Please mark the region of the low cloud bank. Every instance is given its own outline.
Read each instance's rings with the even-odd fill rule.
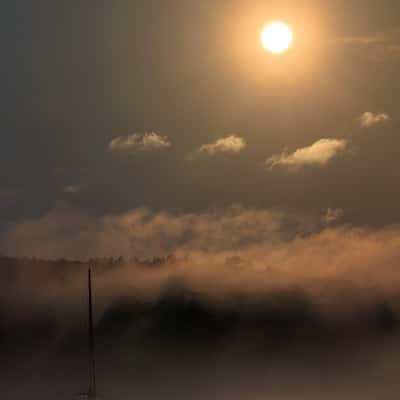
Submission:
[[[202,371],[208,371],[217,361],[222,382],[233,372],[241,378],[228,380],[229,384],[243,381],[244,373],[259,374],[250,387],[265,381],[265,370],[277,375],[270,377],[267,395],[279,377],[282,382],[292,381],[308,368],[310,388],[315,388],[315,372],[323,371],[324,376],[352,374],[344,388],[363,388],[366,356],[385,363],[398,374],[398,359],[393,359],[393,348],[399,349],[397,339],[400,317],[400,227],[370,230],[339,224],[340,211],[332,209],[325,214],[309,218],[301,217],[274,210],[245,209],[237,207],[223,212],[175,215],[139,209],[118,216],[92,217],[70,210],[54,210],[41,218],[16,224],[3,233],[0,241],[5,252],[42,257],[102,257],[87,262],[0,257],[0,351],[16,360],[15,382],[20,382],[19,354],[30,365],[31,360],[41,360],[41,354],[52,355],[65,369],[63,376],[71,378],[71,371],[66,367],[67,359],[83,367],[78,376],[86,376],[87,326],[87,268],[93,268],[96,344],[102,373],[128,382],[144,368],[146,372],[121,398],[138,389],[138,382],[146,382],[142,392],[147,395],[155,380],[164,390],[164,386],[154,376],[154,367],[164,376],[172,370],[176,373],[172,386],[186,393],[181,384],[181,372],[191,368],[197,380],[200,360],[204,360]],[[59,370],[45,367],[38,375],[38,382]],[[101,384],[115,391],[112,379],[105,379]],[[356,371],[363,371],[355,386]],[[369,398],[377,398],[378,389]],[[106,257],[123,255],[124,259]],[[316,369],[309,369],[312,359]],[[205,393],[216,391],[210,386]],[[284,384],[274,386],[280,391]],[[353,360],[359,360],[356,369]],[[381,372],[381,364],[375,368]]]
[[[372,230],[337,224],[343,212],[331,209],[322,217],[304,218],[275,210],[247,209],[237,207],[223,212],[175,215],[166,213],[153,213],[146,209],[137,209],[120,216],[91,217],[69,210],[54,210],[40,219],[17,223],[2,233],[0,243],[4,253],[20,256],[33,256],[38,259],[79,258],[83,260],[97,256],[99,266],[108,263],[107,257],[124,257],[125,261],[116,266],[103,269],[104,287],[118,287],[121,293],[140,293],[145,297],[157,297],[163,287],[177,281],[194,293],[200,293],[209,298],[234,298],[240,296],[255,298],[271,291],[298,288],[328,307],[337,301],[344,301],[346,295],[357,302],[375,298],[388,299],[394,304],[400,287],[400,271],[397,266],[400,255],[400,227]],[[48,296],[45,286],[48,278],[39,273],[49,274],[48,266],[42,271],[38,262],[25,270],[22,278],[31,277],[26,283],[40,289],[40,296]],[[69,273],[81,264],[75,263]],[[147,258],[152,262],[139,262]]]

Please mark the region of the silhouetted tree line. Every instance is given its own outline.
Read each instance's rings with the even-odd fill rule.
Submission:
[[[32,265],[37,264],[46,265],[59,265],[66,266],[70,265],[95,266],[103,267],[112,266],[120,266],[132,264],[154,267],[176,261],[176,257],[171,255],[163,257],[156,257],[145,259],[134,257],[126,259],[122,256],[118,257],[109,257],[91,258],[87,260],[67,259],[63,258],[52,260],[26,256],[24,257],[16,257],[0,255],[0,266],[5,265],[16,264],[21,265],[28,264]]]

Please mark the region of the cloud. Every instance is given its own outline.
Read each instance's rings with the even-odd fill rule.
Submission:
[[[274,155],[267,160],[266,163],[269,168],[280,167],[284,167],[290,169],[296,169],[307,166],[316,166],[323,167],[339,154],[345,150],[348,144],[347,140],[331,139],[321,139],[310,146],[298,149],[290,154],[285,151],[283,153]]]
[[[76,194],[80,192],[82,188],[80,185],[68,185],[63,188],[63,192],[67,194]]]
[[[348,313],[348,302],[343,302],[343,296],[356,297],[355,308],[359,307],[358,301],[372,302],[378,297],[397,299],[400,283],[397,265],[400,255],[400,227],[394,226],[375,230],[339,225],[321,228],[319,218],[302,218],[276,210],[250,209],[235,207],[222,212],[195,214],[183,214],[153,213],[146,209],[136,209],[121,215],[94,217],[71,210],[54,210],[38,219],[19,222],[7,229],[0,237],[1,248],[10,254],[35,256],[39,258],[80,258],[122,256],[127,260],[124,266],[102,268],[103,261],[99,260],[97,266],[104,280],[97,285],[107,294],[107,287],[118,287],[120,297],[133,293],[138,297],[158,299],[166,287],[177,281],[190,291],[212,299],[259,299],[266,294],[300,288],[309,296],[317,299],[319,307],[329,309],[333,303],[346,304],[343,311]],[[26,277],[26,287],[20,290],[30,299],[47,297],[50,303],[55,292],[47,290],[48,285],[37,266],[30,268],[22,263],[23,273],[16,275]],[[59,265],[62,276],[60,283],[76,285],[76,279],[67,279],[77,268],[64,269]],[[137,258],[165,257],[148,262],[139,262]],[[66,303],[71,302],[71,298],[63,288],[60,295],[64,294]],[[11,299],[16,298],[12,284],[5,287],[11,292]],[[337,210],[329,213],[333,218],[341,214]],[[42,274],[48,274],[48,264],[44,264]]]
[[[121,136],[114,139],[110,142],[108,147],[110,152],[119,153],[134,153],[146,151],[152,151],[164,149],[171,147],[171,143],[166,136],[161,136],[155,133],[147,133],[143,134],[134,134],[127,136]]]
[[[342,44],[357,45],[375,45],[384,44],[388,42],[388,37],[385,37],[387,36],[381,34],[381,35],[359,36],[345,37],[337,40],[337,42]]]
[[[341,209],[336,209],[328,208],[324,216],[323,217],[323,222],[327,225],[331,225],[338,222],[342,219],[344,215],[344,211]]]
[[[13,255],[30,255],[40,258],[51,258],[68,257],[84,259],[92,257],[115,256],[137,256],[141,258],[166,255],[178,252],[182,254],[192,250],[203,251],[222,249],[239,248],[248,243],[268,238],[273,233],[281,229],[284,217],[281,212],[270,210],[248,210],[238,207],[234,207],[224,213],[212,213],[175,215],[167,213],[155,214],[145,208],[135,209],[121,215],[111,215],[100,217],[91,217],[68,208],[57,208],[34,220],[27,220],[17,223],[1,236],[0,244]]]
[[[360,116],[359,120],[362,127],[366,128],[370,128],[377,125],[381,125],[386,123],[390,121],[390,119],[391,119],[389,115],[385,113],[379,113],[365,112]]]
[[[247,145],[246,141],[242,138],[234,135],[224,138],[219,139],[214,143],[202,145],[199,150],[199,154],[205,154],[209,156],[214,156],[220,153],[233,154],[237,154],[244,150]]]
[[[399,49],[400,30],[391,30],[391,32],[385,32],[367,35],[359,36],[352,36],[339,38],[334,41],[334,43],[352,46],[356,46],[365,47],[369,52],[372,51],[378,52],[382,54],[391,52]]]
[[[133,392],[138,398],[197,399],[212,398],[217,391],[224,398],[237,400],[249,397],[249,389],[254,398],[296,398],[299,386],[308,399],[333,400],[353,392],[362,400],[392,399],[398,378],[399,277],[396,259],[399,255],[398,232],[337,229],[268,246],[264,249],[243,248],[240,255],[190,257],[185,259],[167,258],[153,262],[96,260],[89,263],[48,262],[24,259],[20,260],[2,258],[0,271],[1,347],[4,355],[0,365],[7,373],[1,384],[10,399],[25,398],[27,392],[40,393],[41,400],[55,399],[60,392],[74,393],[85,387],[87,343],[87,267],[93,267],[94,331],[99,355],[97,362],[102,375],[101,392],[115,398],[129,398]],[[193,396],[193,382],[202,382]],[[315,385],[316,377],[322,377],[319,384]]]
[[[260,335],[260,345],[291,344],[293,339],[306,346],[322,344],[321,337],[329,338],[337,328],[337,338],[368,338],[369,333],[388,334],[395,325],[400,314],[398,295],[400,288],[398,261],[400,257],[400,227],[394,226],[375,230],[349,226],[325,226],[322,230],[319,217],[304,219],[277,210],[236,208],[220,212],[192,214],[153,213],[146,209],[135,209],[124,214],[94,217],[71,210],[53,210],[42,217],[13,224],[0,238],[1,247],[14,254],[50,258],[125,256],[125,262],[100,258],[89,263],[47,262],[35,260],[1,260],[0,282],[2,321],[23,319],[24,325],[18,325],[18,331],[25,332],[29,341],[44,335],[32,335],[33,329],[53,329],[59,340],[45,342],[57,343],[71,336],[68,331],[85,318],[85,275],[88,265],[95,267],[97,334],[113,343],[124,337],[134,343],[140,338],[159,340],[158,331],[163,339],[191,344],[211,332],[213,344],[223,334],[237,334],[236,328],[249,332],[253,345],[256,332]],[[49,317],[57,321],[49,326]]]

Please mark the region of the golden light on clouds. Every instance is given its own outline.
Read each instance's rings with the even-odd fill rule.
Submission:
[[[266,25],[263,29],[261,35],[261,41],[264,48],[268,51],[276,54],[280,54],[286,52],[291,46],[293,42],[293,33],[291,29],[288,25],[283,22],[279,21],[275,21]]]

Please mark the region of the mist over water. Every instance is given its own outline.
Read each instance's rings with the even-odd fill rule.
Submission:
[[[228,265],[203,264],[208,280],[201,275],[190,258],[167,257],[149,261],[97,260],[93,269],[96,352],[98,389],[102,398],[121,400],[127,398],[166,399],[258,399],[271,397],[279,399],[396,398],[397,376],[400,348],[398,337],[399,317],[395,287],[391,292],[373,290],[360,279],[349,283],[349,276],[324,276],[324,294],[319,290],[320,280],[291,281],[288,277],[277,279],[270,270],[269,285],[259,280],[267,273],[239,268],[231,258]],[[2,277],[0,343],[2,376],[0,390],[11,400],[29,397],[35,399],[72,399],[75,393],[87,390],[88,381],[87,298],[86,272],[94,263],[1,258]],[[239,279],[232,281],[224,274],[237,274]]]

